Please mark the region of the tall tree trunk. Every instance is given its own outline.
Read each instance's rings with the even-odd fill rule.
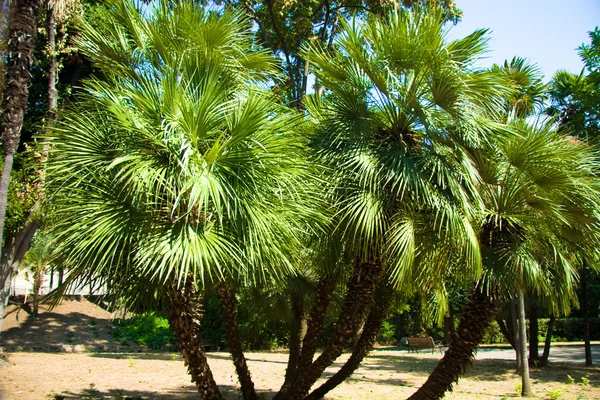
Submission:
[[[4,246],[3,235],[10,179],[14,156],[19,144],[20,134],[27,105],[30,60],[37,28],[37,20],[40,8],[40,0],[13,0],[10,10],[6,53],[8,57],[2,104],[3,114],[0,123],[0,136],[3,142],[3,164],[0,182],[0,254],[4,254]],[[3,263],[0,272],[0,331],[1,333],[4,308],[8,301],[11,280],[15,272],[11,265],[7,265]]]
[[[483,339],[486,330],[494,319],[497,311],[492,301],[482,288],[478,287],[470,296],[461,316],[458,329],[448,349],[425,383],[408,399],[413,400],[431,400],[443,398],[446,392],[451,390],[453,385],[466,370],[471,363],[475,355],[475,351]]]
[[[521,397],[528,397],[532,396],[531,381],[529,371],[529,364],[527,358],[527,337],[526,326],[524,292],[521,290],[518,296],[518,301],[519,334],[521,353],[521,366],[522,388]]]
[[[284,383],[281,390],[287,390],[292,383],[296,373],[302,348],[302,342],[307,331],[307,325],[306,314],[304,308],[304,297],[300,294],[290,293],[291,311],[290,332],[289,345],[289,352],[288,363]]]
[[[39,308],[39,296],[41,287],[43,283],[44,273],[44,269],[39,269],[39,265],[37,269],[34,274],[33,297],[32,311],[33,319],[37,319]]]
[[[2,273],[0,276],[0,339],[1,335],[3,318],[5,308],[8,303],[10,292],[12,278],[17,274],[18,267],[26,252],[29,248],[35,233],[40,225],[40,221],[35,214],[37,211],[36,205],[40,206],[38,201],[30,213],[33,214],[23,228],[17,234],[6,237],[6,242],[2,249],[3,250],[2,257],[0,257],[0,266]]]
[[[343,306],[333,332],[326,347],[319,357],[307,369],[298,369],[297,377],[285,398],[291,400],[299,400],[305,397],[312,386],[321,375],[324,370],[334,362],[351,342],[354,333],[359,327],[363,315],[373,296],[375,289],[381,278],[383,269],[379,261],[373,262],[357,262],[347,286],[347,290]]]
[[[189,278],[181,289],[173,288],[166,299],[168,306],[168,317],[173,334],[179,345],[186,366],[193,382],[197,387],[200,395],[206,400],[222,400],[223,398],[212,375],[202,344],[199,326],[199,321],[202,316],[201,298],[197,292],[193,280]]]
[[[553,313],[550,317],[547,328],[545,341],[543,353],[539,363],[540,366],[544,366],[547,365],[551,347],[551,343],[553,331],[553,327],[555,322],[555,316]]]
[[[375,301],[368,315],[361,335],[353,350],[352,354],[348,360],[341,369],[307,397],[306,400],[315,400],[323,398],[329,392],[342,383],[354,373],[367,354],[372,350],[383,321],[387,318],[393,297],[393,289],[387,286],[381,288],[375,296]]]
[[[593,365],[590,338],[589,306],[588,290],[587,273],[587,264],[585,260],[582,269],[581,278],[582,294],[582,298],[581,305],[582,303],[583,323],[583,331],[585,351],[585,361],[587,366]]]
[[[448,316],[447,314],[444,318],[443,326],[444,324],[444,343],[447,347],[450,344],[455,333],[454,321],[454,317],[451,310],[449,308],[448,312]]]
[[[514,333],[509,330],[505,320],[503,318],[499,318],[496,320],[499,326],[499,328],[505,339],[508,341],[512,348],[516,350],[516,346]]]
[[[516,363],[516,369],[518,373],[522,372],[521,343],[518,326],[518,321],[516,300],[511,298],[511,323],[514,336],[515,347]]]
[[[308,320],[306,333],[302,342],[300,355],[298,359],[296,370],[293,377],[289,378],[293,381],[283,385],[279,392],[274,396],[273,400],[285,399],[294,380],[298,377],[300,371],[308,369],[312,363],[318,344],[319,339],[325,325],[325,321],[329,305],[332,299],[335,286],[335,279],[331,276],[325,275],[320,278],[316,288],[314,303],[311,309]]]
[[[218,284],[218,290],[223,312],[223,321],[226,333],[228,348],[233,360],[241,387],[241,389],[244,400],[256,400],[258,399],[244,353],[242,347],[238,327],[236,302],[235,295],[232,283],[228,280],[224,280]]]
[[[534,366],[539,365],[539,342],[538,337],[539,331],[538,314],[538,310],[536,305],[532,305],[530,310],[529,317],[530,324],[529,329],[529,362]]]
[[[15,153],[19,145],[20,135],[27,104],[30,62],[37,28],[37,20],[40,9],[40,0],[13,0],[10,11],[9,20],[7,53],[8,59],[4,95],[2,104],[4,112],[0,125],[0,135],[3,141],[3,169],[0,184],[0,245],[2,244],[9,183]]]

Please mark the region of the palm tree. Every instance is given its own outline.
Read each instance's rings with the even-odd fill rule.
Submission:
[[[316,133],[313,142],[318,158],[334,172],[327,196],[332,200],[336,218],[334,225],[344,244],[344,250],[354,262],[351,266],[344,304],[328,345],[317,359],[301,356],[297,378],[283,398],[296,399],[305,397],[314,382],[352,340],[377,287],[386,275],[397,285],[408,280],[404,266],[417,264],[420,258],[434,257],[432,249],[423,248],[416,239],[425,228],[452,244],[471,268],[465,275],[478,275],[479,253],[475,232],[470,225],[470,217],[479,202],[474,198],[476,177],[464,145],[479,138],[479,130],[486,129],[477,116],[487,107],[486,102],[501,102],[495,90],[495,79],[490,74],[471,69],[472,63],[485,47],[485,31],[478,31],[462,40],[446,43],[441,15],[437,10],[407,12],[399,10],[383,18],[372,17],[366,21],[345,21],[334,51],[320,47],[308,47],[305,56],[314,68],[316,77],[325,89],[322,97],[317,94],[307,105]],[[426,218],[429,224],[421,226],[412,223]],[[373,344],[365,335],[365,346]]]
[[[41,286],[42,286],[45,272],[52,259],[52,249],[50,237],[38,231],[30,249],[27,252],[24,259],[25,263],[33,274],[33,298],[32,313],[34,320],[37,316],[39,307],[39,294]]]
[[[551,123],[529,124],[522,120],[515,120],[490,140],[487,150],[473,154],[481,177],[480,191],[486,207],[478,223],[484,269],[484,273],[463,313],[457,334],[445,355],[423,386],[410,399],[435,399],[443,397],[468,366],[485,330],[498,312],[496,302],[519,292],[533,291],[537,293],[559,291],[565,292],[558,297],[567,302],[577,279],[573,246],[597,241],[599,203],[596,155],[590,147],[557,133]]]
[[[111,2],[110,21],[84,22],[78,45],[105,77],[86,82],[86,93],[60,120],[49,139],[54,146],[48,168],[53,197],[55,242],[73,276],[101,277],[113,283],[115,292],[132,306],[146,300],[164,306],[192,378],[204,398],[221,398],[201,347],[198,326],[203,285],[237,279],[258,283],[284,279],[294,271],[290,258],[305,230],[304,218],[313,218],[312,197],[306,188],[311,179],[298,119],[262,87],[277,77],[276,59],[254,46],[248,21],[239,14],[225,13],[221,15],[191,2],[160,2],[150,11],[142,12],[126,0]],[[247,369],[239,376],[245,398],[256,397]],[[245,363],[236,355],[233,362],[240,366]],[[226,285],[223,294],[230,296]]]

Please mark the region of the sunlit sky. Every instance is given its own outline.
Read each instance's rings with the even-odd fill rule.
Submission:
[[[600,0],[456,0],[457,6],[463,10],[463,21],[451,29],[448,37],[453,39],[465,36],[479,28],[490,28],[489,52],[486,59],[481,62],[481,66],[488,66],[494,63],[501,63],[515,56],[526,58],[540,66],[548,81],[557,69],[565,69],[578,74],[584,66],[575,49],[583,43],[589,44],[590,40],[587,32],[600,25]]]

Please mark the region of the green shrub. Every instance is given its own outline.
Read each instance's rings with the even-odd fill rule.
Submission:
[[[390,345],[395,343],[395,339],[396,330],[394,325],[388,321],[384,321],[380,331],[377,338],[377,341],[379,344]]]
[[[167,344],[173,344],[175,341],[170,330],[168,319],[158,316],[153,312],[147,312],[125,320],[115,320],[116,327],[111,330],[111,335],[116,339],[125,342],[129,341],[139,345],[143,345],[153,349],[158,349]]]

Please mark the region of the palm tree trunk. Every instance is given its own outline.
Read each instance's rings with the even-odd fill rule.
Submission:
[[[34,274],[33,297],[32,313],[34,321],[37,318],[39,309],[39,295],[41,287],[43,283],[43,275],[44,271],[38,269]]]
[[[550,352],[552,336],[553,332],[553,327],[555,322],[555,318],[554,314],[552,314],[548,323],[543,353],[539,365],[542,366],[548,365],[547,364]]]
[[[304,299],[302,295],[290,293],[291,309],[290,338],[289,339],[289,355],[285,378],[282,390],[287,390],[292,383],[295,376],[298,365],[299,359],[302,349],[302,342],[307,331],[307,325],[306,314],[304,310]]]
[[[529,357],[530,363],[536,367],[539,363],[539,343],[538,336],[539,332],[538,313],[537,306],[533,305],[530,310],[529,319],[530,323],[529,334]]]
[[[532,396],[531,381],[529,371],[529,364],[527,358],[527,340],[524,297],[522,289],[518,296],[518,301],[519,334],[521,353],[521,366],[522,388],[521,397],[528,397]]]
[[[490,297],[479,285],[470,296],[460,320],[457,332],[444,356],[418,391],[411,396],[408,400],[431,400],[443,398],[446,392],[452,389],[453,385],[466,370],[473,360],[475,351],[483,339],[486,330],[495,317],[497,310]]]
[[[372,350],[383,321],[387,318],[393,297],[393,292],[392,288],[386,285],[376,294],[375,301],[367,318],[361,335],[353,350],[352,354],[348,360],[340,370],[323,384],[306,397],[306,400],[315,400],[323,398],[328,392],[332,390],[343,382],[355,372],[366,355]]]
[[[14,0],[10,7],[9,22],[6,53],[8,57],[2,104],[4,112],[0,124],[0,135],[3,141],[3,165],[0,180],[0,254],[3,254],[3,235],[11,171],[15,153],[18,147],[23,120],[27,105],[30,61],[34,43],[40,6],[40,0]],[[11,266],[6,268],[4,264],[0,272],[0,333],[1,331],[4,309],[7,303],[10,289],[10,282],[15,272]]]
[[[200,395],[206,400],[222,400],[223,398],[213,377],[202,344],[199,327],[199,321],[202,316],[201,301],[192,279],[188,278],[184,286],[180,289],[174,288],[167,299],[170,327],[179,345],[186,366],[193,382],[197,387]]]
[[[519,333],[518,324],[517,308],[515,299],[511,299],[511,322],[515,345],[516,365],[516,370],[520,373],[522,369],[521,348],[521,342]]]
[[[285,399],[293,383],[302,371],[306,370],[312,363],[318,345],[319,339],[325,325],[325,321],[329,305],[332,299],[335,286],[335,280],[332,276],[324,275],[320,277],[316,288],[315,299],[309,317],[307,325],[307,330],[302,341],[301,349],[297,364],[296,369],[288,384],[284,383],[278,393],[274,396],[273,400]]]
[[[587,276],[587,266],[585,261],[582,268],[581,280],[582,292],[582,296],[581,307],[583,315],[583,326],[584,330],[583,334],[584,338],[585,355],[586,365],[589,366],[593,365],[592,355],[591,351],[590,334],[589,309],[588,287]]]
[[[233,360],[241,387],[241,389],[244,400],[256,400],[258,399],[244,353],[242,347],[238,328],[236,302],[235,295],[232,284],[229,280],[224,280],[218,284],[218,290],[223,312],[223,321],[226,333],[228,348]]]
[[[9,18],[8,43],[7,48],[8,59],[3,102],[3,117],[0,123],[0,134],[2,138],[4,151],[3,160],[3,169],[0,184],[0,247],[2,242],[9,184],[14,155],[19,144],[20,135],[27,104],[30,62],[37,28],[37,20],[40,8],[40,0],[14,0],[11,7]]]
[[[514,334],[509,330],[505,320],[503,318],[499,318],[496,320],[499,326],[499,328],[501,332],[507,341],[508,341],[512,348],[516,350],[516,346],[514,338]]]
[[[332,298],[335,287],[335,280],[332,276],[324,275],[319,278],[315,295],[315,300],[310,312],[306,329],[306,333],[302,342],[300,352],[294,373],[289,379],[286,372],[286,380],[279,391],[273,398],[273,400],[285,399],[293,383],[297,378],[300,371],[306,370],[312,364],[322,331],[325,326],[325,319]]]
[[[375,289],[381,278],[383,269],[379,261],[373,262],[357,262],[349,281],[345,298],[337,323],[325,349],[317,359],[307,368],[298,370],[297,377],[285,398],[291,400],[300,400],[306,396],[312,386],[321,375],[324,370],[334,362],[351,342],[354,333],[359,327],[363,315],[374,294]]]

